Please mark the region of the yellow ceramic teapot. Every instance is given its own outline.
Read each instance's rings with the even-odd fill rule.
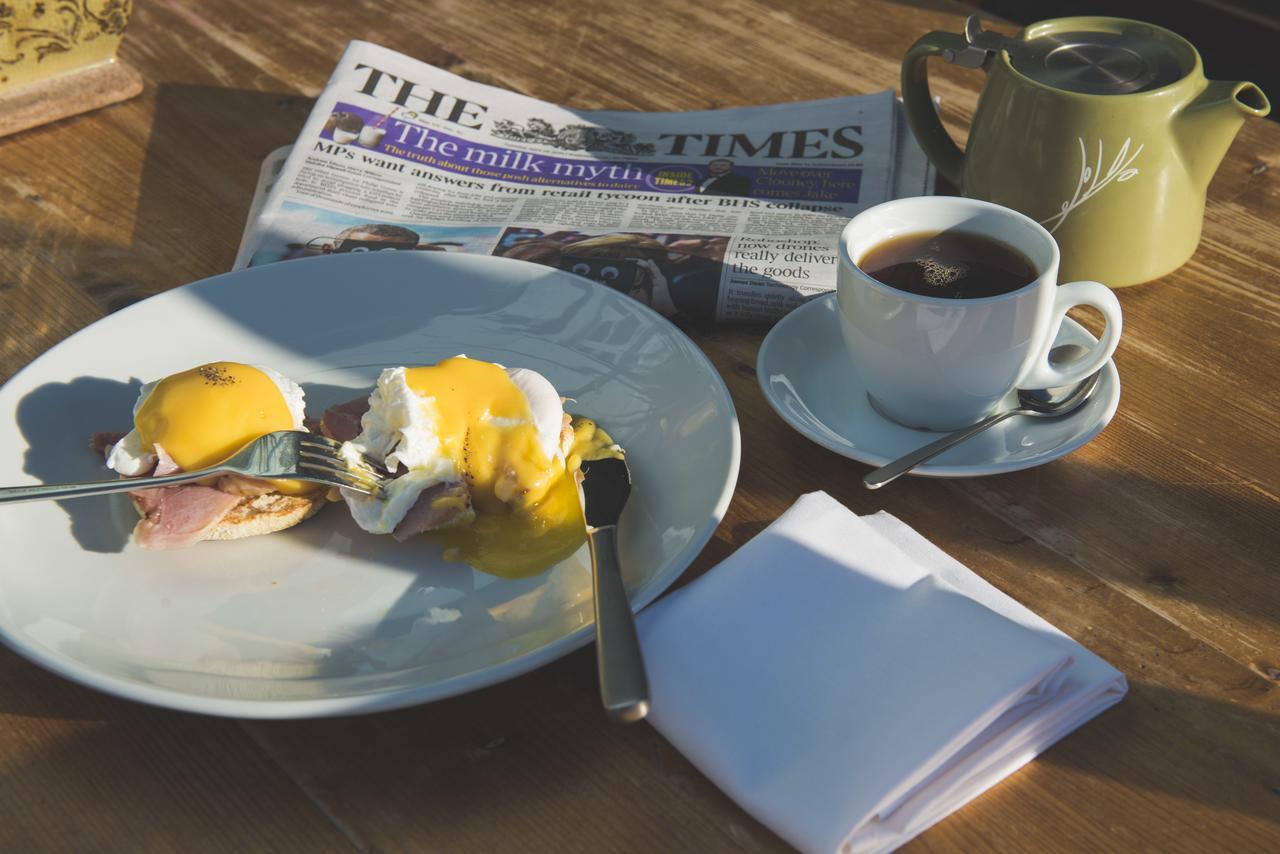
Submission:
[[[1252,83],[1205,80],[1199,54],[1189,42],[1168,30],[1132,20],[1096,17],[1063,18],[1031,24],[1012,38],[981,29],[976,15],[967,22],[965,35],[934,31],[920,38],[905,56],[902,72],[903,100],[912,129],[931,161],[966,196],[996,202],[1029,215],[1051,231],[1062,249],[1061,275],[1065,280],[1094,279],[1115,287],[1143,283],[1171,272],[1191,257],[1199,241],[1207,186],[1245,117],[1267,115],[1271,107],[1262,91]],[[935,56],[987,72],[987,81],[976,110],[965,151],[961,151],[943,129],[928,89],[926,59]]]

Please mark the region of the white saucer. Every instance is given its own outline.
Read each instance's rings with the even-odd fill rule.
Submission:
[[[878,467],[937,438],[941,434],[908,428],[886,419],[872,408],[842,339],[835,293],[802,305],[774,326],[761,345],[757,360],[757,378],[768,402],[787,423],[813,441],[841,455]],[[936,477],[966,477],[1003,473],[1033,467],[1069,454],[1098,435],[1116,413],[1120,395],[1119,377],[1113,361],[1105,367],[1098,387],[1090,401],[1074,414],[1058,419],[1010,418],[915,469],[914,474]],[[1059,334],[1058,343],[1091,344],[1096,340],[1081,326],[1068,318]],[[1013,393],[1001,408],[1016,404]]]

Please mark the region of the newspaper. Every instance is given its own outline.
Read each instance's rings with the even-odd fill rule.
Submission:
[[[451,251],[507,256],[565,269],[629,294],[670,317],[694,321],[769,322],[835,286],[837,240],[844,223],[857,212],[887,199],[932,192],[934,173],[910,134],[892,92],[756,107],[669,113],[572,110],[471,81],[373,44],[351,42],[294,145],[273,152],[264,164],[234,269],[322,254],[392,250]]]

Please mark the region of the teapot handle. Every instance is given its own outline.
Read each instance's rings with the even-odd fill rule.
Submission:
[[[904,57],[901,74],[901,83],[903,102],[909,124],[920,146],[940,173],[958,189],[962,189],[964,153],[955,143],[942,125],[930,92],[926,60],[936,56],[952,60],[973,51],[965,36],[936,30],[925,35],[915,42]]]

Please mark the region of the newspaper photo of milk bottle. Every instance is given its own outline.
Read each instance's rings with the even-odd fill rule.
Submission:
[[[416,250],[499,255],[556,267],[623,291],[676,321],[766,323],[835,288],[838,237],[845,222],[858,212],[888,199],[932,193],[935,173],[911,135],[893,91],[776,105],[670,113],[573,110],[474,82],[368,42],[350,43],[294,145],[273,152],[264,164],[234,269],[332,253]]]

